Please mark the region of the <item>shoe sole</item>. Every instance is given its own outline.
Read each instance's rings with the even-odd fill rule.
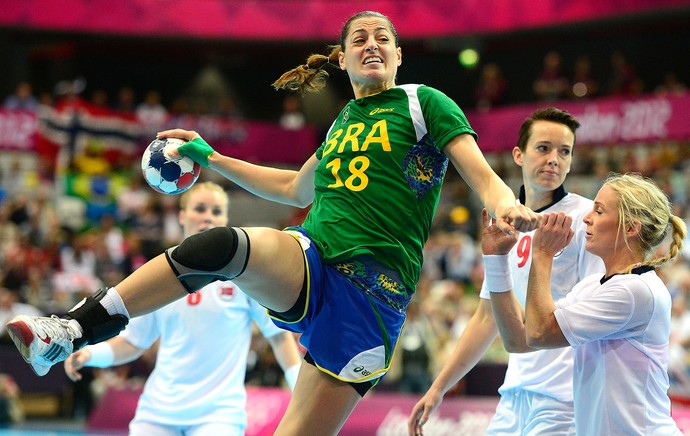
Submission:
[[[31,345],[35,338],[34,334],[28,325],[23,321],[17,321],[6,324],[6,327],[8,334],[14,343],[19,352],[35,374],[40,377],[44,376],[48,372],[46,368],[40,367],[40,372],[30,360],[31,354]]]
[[[27,363],[30,363],[31,352],[30,348],[35,338],[33,333],[28,325],[23,321],[15,321],[17,322],[8,323],[6,327],[9,335],[22,356]]]

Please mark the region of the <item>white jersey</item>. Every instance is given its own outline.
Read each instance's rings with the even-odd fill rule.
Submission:
[[[252,321],[256,322],[265,338],[284,332],[274,325],[266,313],[266,309],[248,297],[230,281],[217,281],[192,294],[141,317],[133,318],[121,336],[138,348],[148,348],[160,337],[161,341],[155,366],[146,383],[136,410],[135,421],[145,421],[168,425],[190,425],[212,422],[221,422],[246,426],[246,394],[244,385],[248,354],[252,335]]]
[[[575,350],[574,389],[576,433],[584,435],[635,434],[662,435],[681,434],[670,414],[671,403],[667,393],[669,387],[668,368],[670,321],[672,300],[666,286],[651,267],[639,267],[630,274],[615,275],[604,281],[601,275],[589,276],[564,298],[556,302],[555,317],[565,337]]]
[[[560,401],[573,402],[573,352],[571,346],[557,349],[541,350],[528,353],[510,353],[508,365],[503,385],[498,389],[501,396],[512,389],[522,389],[554,398]],[[563,196],[557,202],[537,212],[564,212],[573,218],[574,237],[562,253],[554,258],[551,282],[551,291],[555,302],[567,294],[581,280],[590,274],[599,272],[603,275],[604,265],[600,258],[587,252],[584,247],[586,226],[583,221],[584,216],[592,209],[593,201],[573,193],[566,193],[560,187],[555,194]],[[529,274],[532,261],[532,240],[534,232],[520,233],[518,242],[509,253],[509,259],[515,294],[521,304],[525,306]],[[490,299],[490,293],[483,286],[480,298]]]

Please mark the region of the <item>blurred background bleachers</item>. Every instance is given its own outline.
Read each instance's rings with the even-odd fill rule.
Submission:
[[[496,171],[517,191],[522,175],[510,156],[521,120],[538,107],[553,105],[569,110],[582,121],[567,189],[592,198],[608,171],[637,171],[658,181],[674,202],[677,214],[690,223],[690,29],[690,1],[670,0],[579,1],[567,7],[556,1],[345,1],[334,5],[324,1],[133,1],[98,12],[99,1],[73,0],[62,10],[50,1],[10,0],[0,5],[0,235],[0,322],[3,326],[15,313],[62,313],[99,286],[112,285],[182,236],[177,224],[177,197],[158,195],[144,184],[140,170],[140,154],[161,128],[181,127],[196,130],[221,152],[259,163],[296,168],[317,148],[327,127],[352,93],[346,76],[334,69],[324,92],[303,97],[274,91],[270,84],[283,72],[337,41],[343,21],[361,9],[375,9],[392,17],[404,50],[398,83],[423,83],[441,89],[462,107],[479,136],[479,142]],[[379,391],[419,395],[428,387],[474,311],[483,273],[477,242],[481,205],[457,174],[449,170],[434,227],[426,248],[424,270],[394,364]],[[70,383],[58,366],[45,379],[37,379],[16,353],[2,330],[0,334],[0,409],[9,404],[10,415],[0,414],[0,426],[49,418],[83,422],[110,388],[139,389],[153,364],[153,354],[113,370],[88,370],[84,382]],[[674,298],[671,362],[672,394],[678,403],[690,398],[690,243],[682,258],[661,270]],[[231,224],[282,227],[300,222],[306,211],[259,200],[206,170],[200,177],[221,183],[231,194]],[[502,380],[507,355],[498,341],[482,362],[449,396],[494,396]],[[246,382],[254,386],[280,386],[280,370],[260,334],[254,342]]]

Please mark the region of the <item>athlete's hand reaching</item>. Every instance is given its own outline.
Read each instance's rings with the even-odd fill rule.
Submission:
[[[82,369],[90,359],[91,355],[90,351],[86,348],[84,348],[75,352],[64,361],[64,366],[65,372],[69,378],[73,381],[78,381],[82,379],[82,375],[78,371]]]
[[[508,254],[512,248],[517,242],[518,235],[516,231],[514,234],[507,234],[501,231],[489,216],[488,212],[485,207],[482,211],[482,227],[481,242],[482,254],[487,255],[501,255]]]

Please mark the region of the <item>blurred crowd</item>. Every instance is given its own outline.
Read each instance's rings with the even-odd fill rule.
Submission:
[[[0,162],[0,326],[17,314],[64,313],[82,298],[101,287],[114,285],[135,269],[181,239],[176,197],[157,194],[144,183],[137,162],[131,165],[126,185],[119,194],[114,208],[89,217],[84,208],[64,203],[64,187],[59,179],[44,179],[39,166],[25,165],[29,157],[6,152]],[[380,388],[413,393],[424,392],[452,349],[476,307],[483,276],[478,240],[481,204],[455,172],[449,171],[431,235],[426,246],[422,277],[409,308],[408,319],[391,371]],[[690,223],[690,141],[668,142],[650,144],[610,144],[600,147],[576,147],[572,170],[565,189],[593,198],[608,172],[639,172],[654,179],[663,187],[676,207],[676,214]],[[170,107],[163,106],[159,92],[151,89],[138,102],[131,88],[121,89],[115,102],[109,102],[104,90],[95,90],[85,99],[83,82],[61,82],[54,92],[34,96],[31,84],[23,81],[5,101],[5,108],[35,111],[43,105],[56,108],[64,106],[98,108],[135,119],[149,131],[157,131],[170,112],[192,110],[188,102],[177,101]],[[572,78],[563,73],[559,53],[550,51],[544,59],[544,72],[534,80],[535,100],[552,101],[609,94],[634,95],[645,88],[620,52],[611,61],[618,72],[605,84],[590,75],[587,57],[578,58]],[[672,390],[676,395],[690,395],[690,270],[690,240],[682,257],[661,270],[674,299],[671,365]],[[98,396],[108,385],[142,383],[156,358],[152,352],[136,363],[109,370],[99,370],[85,379],[89,386],[81,389],[86,397]],[[281,384],[281,372],[265,340],[258,334],[252,346],[247,375],[247,383],[272,386]],[[485,111],[504,103],[509,85],[497,64],[486,64],[476,95],[477,108]],[[522,176],[509,151],[486,156],[494,168],[517,192]],[[300,129],[308,123],[296,96],[287,95],[282,116],[275,121],[287,129]],[[654,89],[658,92],[687,92],[674,73],[668,73],[664,82]],[[484,358],[484,362],[505,363],[508,359],[499,338]],[[228,98],[213,113],[242,117],[242,110]],[[0,393],[9,392],[16,396],[16,385],[0,377]],[[275,222],[276,227],[298,223],[305,211],[296,209],[289,222]],[[9,341],[1,330],[0,341]],[[86,414],[90,398],[83,405]]]
[[[568,63],[559,51],[549,51],[544,55],[541,67],[532,83],[532,101],[551,102],[569,99],[576,100],[607,96],[634,97],[646,92],[652,92],[662,95],[679,95],[687,92],[687,85],[675,70],[663,71],[661,76],[654,82],[645,83],[636,66],[622,50],[615,50],[611,53],[608,65],[594,65],[591,57],[585,54],[579,55]],[[475,90],[475,108],[482,111],[508,104],[517,103],[511,93],[511,83],[504,73],[504,68],[497,63],[489,62],[481,66]]]

